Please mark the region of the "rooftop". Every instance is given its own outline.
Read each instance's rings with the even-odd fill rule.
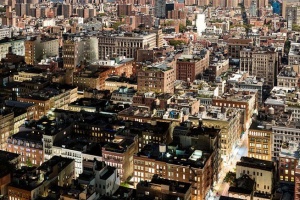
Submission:
[[[258,159],[251,157],[243,157],[242,156],[241,161],[237,162],[236,166],[243,166],[253,168],[259,169],[267,171],[273,171],[275,166],[273,162],[271,161],[269,161]]]
[[[215,97],[216,100],[223,99],[228,101],[241,102],[249,102],[249,100],[254,99],[256,94],[256,92],[253,92],[246,89],[235,88],[231,90],[230,89],[229,93],[225,93],[220,97]]]
[[[300,158],[299,149],[299,143],[292,141],[288,141],[290,142],[284,142],[282,143],[279,155],[281,157],[287,158],[298,159]]]
[[[100,178],[100,179],[105,180],[106,180],[110,177],[115,173],[117,173],[116,170],[116,168],[115,167],[107,166],[106,166],[104,170],[99,174]]]
[[[157,144],[151,144],[144,146],[144,147],[136,156],[145,157],[168,163],[175,165],[179,165],[190,166],[196,168],[200,168],[200,169],[204,167],[211,154],[200,150],[196,150],[191,148],[181,149],[177,147],[179,146],[168,146],[166,153],[161,153],[159,150],[159,145]]]
[[[111,142],[106,143],[103,147],[105,151],[110,151],[118,153],[122,153],[126,152],[131,145],[133,145],[134,141],[130,139],[115,139]]]
[[[191,188],[191,183],[188,183],[176,181],[171,180],[158,177],[159,176],[154,175],[151,181],[152,182],[143,181],[139,182],[137,187],[141,186],[146,187],[158,186],[159,187],[164,188],[164,190],[168,190],[170,192],[175,192],[179,193],[184,194]]]

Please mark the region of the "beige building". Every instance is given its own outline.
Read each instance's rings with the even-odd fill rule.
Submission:
[[[271,147],[272,147],[271,143],[272,139],[272,134],[271,125],[263,124],[262,124],[255,120],[256,121],[253,121],[249,129],[248,136],[248,156],[251,157],[258,159],[266,160],[271,161],[272,159],[272,151]]]
[[[170,67],[163,63],[162,64],[158,64],[153,66],[147,66],[143,67],[138,71],[137,76],[138,85],[137,87],[139,92],[150,92],[148,91],[163,93],[174,93],[174,83],[176,78],[175,71],[174,69]]]
[[[101,35],[98,37],[99,53],[99,58],[102,59],[106,59],[109,57],[120,56],[124,56],[128,58],[135,58],[137,53],[138,48],[139,49],[152,49],[157,46],[157,41],[161,41],[157,39],[157,35],[156,33],[144,34],[128,33],[124,33],[126,34],[113,34]]]
[[[294,70],[292,66],[285,66],[277,76],[277,86],[286,87],[294,88],[298,85],[299,79],[298,73],[295,71]]]
[[[275,86],[275,82],[278,71],[278,52],[276,48],[260,49],[262,48],[253,50],[249,49],[245,49],[239,52],[241,61],[240,62],[240,69],[241,71],[245,71],[249,73],[249,75],[256,76],[259,80],[260,78],[264,79],[265,84],[266,84],[272,87]]]
[[[29,95],[25,95],[17,98],[17,100],[21,102],[32,103],[36,104],[37,106],[36,111],[37,109],[37,118],[39,118],[47,114],[48,111],[53,108],[66,109],[68,108],[68,104],[77,100],[77,87],[73,87],[71,86],[68,88],[60,88],[59,91],[56,87],[54,88],[46,88],[38,91]],[[58,94],[53,93],[49,93],[48,90],[56,91]]]
[[[241,115],[240,110],[236,108],[229,108],[212,106],[208,110],[203,112],[202,115],[202,120],[203,126],[211,128],[211,127],[215,127],[216,128],[221,129],[221,156],[225,162],[229,162],[227,161],[232,157],[234,152],[233,151],[235,147],[240,139],[241,133],[241,124],[240,126]]]
[[[115,139],[111,142],[108,142],[107,144],[102,147],[102,154],[103,162],[104,160],[107,165],[117,168],[118,172],[120,176],[120,180],[123,182],[127,180],[127,178],[133,174],[133,155],[138,152],[136,152],[136,149],[134,141],[129,139]]]
[[[1,40],[0,41],[0,60],[6,57],[6,54],[9,53],[9,48],[11,48],[12,53],[13,53],[20,56],[24,56],[25,54],[25,50],[24,39],[3,39]]]
[[[256,182],[256,192],[258,192],[268,194],[272,194],[273,192],[274,183],[275,171],[275,165],[273,162],[247,157],[242,157],[240,162],[237,162],[236,167],[236,178],[238,178],[246,174],[251,178],[255,180]]]
[[[93,71],[87,70],[84,71],[79,73],[74,73],[73,78],[73,85],[77,87],[81,90],[90,89],[95,89],[99,90],[102,89],[100,83],[99,73]]]
[[[37,73],[25,71],[19,71],[18,74],[14,74],[13,76],[13,80],[16,82],[31,81],[33,77],[38,77],[36,76],[47,78],[47,77],[48,76],[43,73]]]
[[[295,64],[296,66],[299,62],[300,64],[300,53],[299,55],[300,49],[300,43],[292,42],[291,41],[290,48],[288,56],[288,64],[291,65]],[[300,12],[299,10],[299,14],[300,16]],[[300,21],[300,18],[299,19]]]
[[[25,41],[25,62],[32,65],[36,64],[41,60],[44,58],[56,56],[60,55],[59,54],[59,40],[55,38],[50,38],[38,36],[36,37],[32,37]]]
[[[12,135],[14,131],[14,113],[8,109],[3,109],[5,110],[1,110],[0,119],[1,128],[0,129],[0,149],[2,150],[6,150],[7,145],[7,141],[8,137]]]
[[[116,90],[121,87],[134,88],[136,91],[137,89],[137,84],[133,82],[132,82],[128,79],[125,78],[125,80],[118,77],[114,78],[115,77],[111,77],[105,80],[105,88],[103,89],[108,90],[111,92]]]
[[[83,42],[79,40],[75,40],[66,40],[63,42],[63,46],[62,50],[63,54],[64,68],[67,69],[74,69],[79,63],[80,65],[80,61],[83,61],[83,53],[84,49]]]

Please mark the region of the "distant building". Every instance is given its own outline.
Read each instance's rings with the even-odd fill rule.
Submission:
[[[166,16],[166,0],[158,0],[155,2],[154,9],[154,13],[155,17],[160,18],[165,18]]]
[[[99,51],[99,58],[101,59],[105,59],[112,58],[116,56],[124,56],[128,58],[136,58],[137,50],[140,49],[151,49],[157,46],[157,34],[155,33],[145,34],[129,33],[121,34],[117,34],[105,33],[107,34],[103,34],[99,35],[98,39]]]

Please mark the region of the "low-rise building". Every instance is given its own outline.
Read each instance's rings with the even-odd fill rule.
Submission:
[[[191,193],[192,199],[204,199],[210,188],[213,183],[213,171],[211,163],[213,159],[210,153],[205,152],[200,150],[195,150],[189,151],[186,149],[180,149],[176,146],[154,145],[149,144],[143,148],[144,149],[134,156],[133,164],[134,168],[134,172],[133,176],[134,184],[137,185],[141,180],[150,182],[154,174],[156,174],[160,177],[171,180],[176,181],[188,183],[192,183],[192,189]]]
[[[107,165],[114,167],[116,167],[121,181],[126,181],[128,177],[132,175],[133,173],[133,155],[138,152],[135,151],[136,149],[134,141],[129,139],[115,139],[111,142],[109,142],[102,147],[102,155],[103,161],[105,161]]]
[[[299,76],[297,72],[295,71],[294,71],[293,67],[289,66],[286,66],[281,70],[277,76],[277,86],[284,87],[288,87],[292,88],[293,87],[297,87],[299,83]]]
[[[48,161],[43,163],[40,167],[36,168],[24,168],[15,172],[13,181],[9,184],[8,189],[8,195],[9,199],[30,199],[34,200],[41,196],[48,196],[48,189],[51,184],[54,184],[58,186],[70,185],[74,176],[74,167],[75,163],[74,160],[57,156],[55,156]]]
[[[38,106],[37,107],[37,117],[40,118],[45,115],[47,115],[48,110],[49,111],[53,108],[66,109],[68,108],[68,104],[76,100],[77,98],[77,87],[70,86],[64,85],[53,84],[43,89],[42,89],[26,95],[25,94],[20,97],[17,97],[17,100],[21,102],[32,103],[33,103]]]
[[[43,152],[43,145],[42,140],[43,136],[43,132],[38,130],[29,130],[27,131],[22,131],[15,134],[8,138],[7,143],[7,151],[14,153],[17,153],[21,155],[21,159],[20,164],[22,166],[40,166],[42,163],[44,159]]]
[[[3,196],[7,195],[8,191],[8,185],[11,183],[13,170],[14,169],[19,167],[20,155],[15,153],[11,153],[6,151],[0,151],[0,157],[1,161],[0,165],[1,169],[0,176],[0,195],[4,195]]]
[[[236,87],[238,87],[242,89],[249,90],[257,90],[257,100],[258,104],[262,104],[264,100],[263,97],[263,89],[264,81],[262,80],[257,80],[256,76],[248,76],[245,80],[241,81],[236,84]]]
[[[215,106],[233,108],[243,109],[244,111],[244,117],[245,121],[244,123],[243,130],[247,130],[250,126],[252,121],[252,117],[255,110],[257,110],[257,92],[255,91],[250,91],[245,89],[241,89],[235,90],[234,89],[224,94],[220,97],[215,97],[213,100],[212,105]]]
[[[247,157],[243,157],[242,156],[241,161],[237,162],[236,167],[236,178],[239,178],[246,174],[247,175],[252,179],[256,180],[256,187],[255,191],[259,193],[261,193],[272,194],[274,188],[276,171],[275,170],[275,165],[272,161],[268,161],[254,158]]]
[[[171,180],[166,179],[158,177],[157,175],[154,175],[150,182],[146,181],[141,181],[137,184],[136,189],[137,187],[137,192],[136,196],[138,200],[145,199],[145,198],[150,199],[160,199],[162,200],[175,199],[190,200],[191,198],[192,185],[189,183]]]
[[[138,91],[141,92],[149,92],[149,91],[161,93],[169,93],[173,94],[174,92],[174,84],[176,77],[175,70],[164,63],[162,63],[151,66],[142,67],[137,73]]]
[[[289,142],[284,142],[282,143],[279,155],[279,164],[278,169],[279,175],[279,179],[281,182],[285,182],[294,183],[295,181],[295,169],[298,164],[299,156],[299,149],[298,151],[299,146],[299,142],[291,141],[287,141]]]
[[[233,150],[234,148],[237,144],[241,137],[242,130],[240,125],[241,121],[241,110],[235,108],[231,108],[219,107],[211,106],[213,107],[209,107],[206,111],[202,112],[202,117],[201,115],[203,126],[205,127],[212,128],[212,127],[216,128],[221,129],[221,146],[220,144],[221,150],[221,155],[223,159],[225,162],[229,162],[229,160],[233,155]]]
[[[119,88],[118,89],[118,90],[113,91],[111,95],[111,101],[115,104],[121,103],[122,104],[131,104],[134,96],[136,92],[137,91],[133,89],[135,88],[128,88],[123,86]]]
[[[181,80],[185,81],[190,80],[188,81],[193,81],[209,67],[209,51],[204,49],[202,49],[199,55],[182,55],[177,59],[176,66],[176,80]]]
[[[137,82],[134,80],[129,78],[116,76],[112,76],[105,80],[105,90],[110,90],[108,91],[112,92],[123,86],[124,87],[131,88],[131,87],[137,90]]]

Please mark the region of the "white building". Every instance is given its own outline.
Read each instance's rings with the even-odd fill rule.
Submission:
[[[198,37],[199,36],[203,35],[202,34],[202,32],[204,32],[206,28],[205,15],[206,14],[197,14],[196,24],[197,30]]]
[[[118,173],[116,167],[106,166],[100,170],[99,169],[98,171],[96,167],[94,171],[95,173],[95,178],[96,186],[95,188],[96,192],[100,194],[101,195],[112,196],[110,195],[114,194],[119,187],[120,183],[120,177]]]
[[[10,40],[4,39],[0,41],[0,61],[3,58],[5,58],[7,53],[9,53],[9,48],[11,48],[12,53],[13,53],[20,56],[24,56],[25,54],[25,49],[24,40],[22,39],[14,39]]]

